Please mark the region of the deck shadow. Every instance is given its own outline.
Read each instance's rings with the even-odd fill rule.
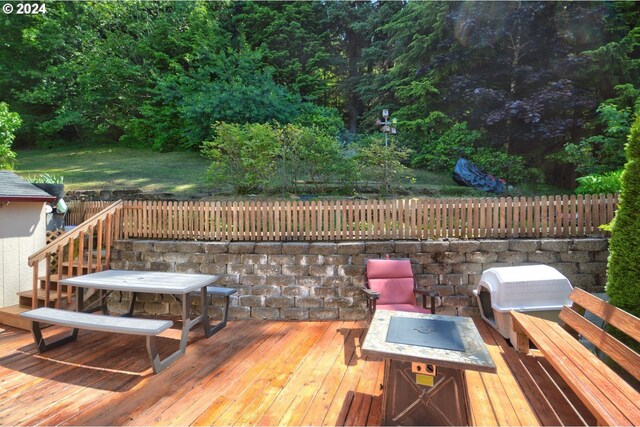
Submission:
[[[91,388],[122,392],[127,391],[136,386],[140,380],[153,375],[150,359],[146,347],[146,342],[144,336],[117,334],[93,331],[81,331],[75,341],[39,354],[32,338],[30,343],[17,348],[11,353],[0,358],[0,367],[24,374],[57,382]],[[171,328],[162,336],[156,337],[156,343],[161,359],[167,357],[179,348],[181,329]],[[59,327],[45,328],[45,339],[50,340],[70,334],[68,329]],[[200,333],[196,333],[188,339],[187,353],[195,351],[194,344],[206,338]],[[106,374],[109,378],[109,382],[101,381]],[[181,363],[179,358],[175,363]],[[24,331],[25,335],[32,335]]]
[[[343,337],[344,343],[343,347],[344,351],[343,352],[344,364],[347,366],[353,366],[357,364],[358,360],[362,358],[361,349],[361,345],[366,335],[366,328],[340,328],[337,330]]]

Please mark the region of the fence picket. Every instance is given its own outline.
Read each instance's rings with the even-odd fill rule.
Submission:
[[[204,240],[338,240],[471,238],[578,237],[602,233],[597,226],[611,222],[617,206],[617,195],[597,195],[488,198],[367,200],[262,201],[228,201],[224,202],[128,201],[114,218],[110,233],[119,238],[193,239]],[[70,202],[69,219],[80,218],[104,209],[109,202]]]

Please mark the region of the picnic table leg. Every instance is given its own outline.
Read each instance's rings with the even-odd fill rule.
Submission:
[[[77,301],[77,312],[83,312],[84,308],[84,288],[82,287],[77,287],[76,295]]]
[[[189,332],[193,324],[190,319],[190,313],[191,297],[189,293],[183,294],[182,303],[182,313],[183,327],[182,331],[180,348],[184,354],[185,350],[187,345]]]
[[[105,290],[101,289],[100,291],[100,295],[101,307],[103,315],[108,315],[109,313],[107,303],[107,298],[110,293],[108,294]]]
[[[163,360],[160,359],[157,349],[155,336],[147,336],[146,341],[146,345],[149,356],[151,360],[152,368],[154,373],[159,373],[176,360],[185,354],[188,341],[189,332],[195,323],[199,318],[194,321],[190,319],[190,296],[187,292],[182,299],[182,308],[181,313],[183,324],[179,349],[167,357]]]
[[[201,288],[201,303],[202,321],[205,334],[206,337],[210,337],[226,326],[228,318],[230,301],[230,296],[238,291],[234,289],[226,288],[218,288],[209,286]],[[222,318],[219,322],[214,325],[210,325],[210,320],[208,314],[207,298],[219,297],[220,296],[224,297],[224,304]]]
[[[214,325],[210,325],[209,322],[208,315],[206,318],[205,333],[208,338],[225,327],[227,323],[230,301],[230,296],[226,294],[225,298],[225,302],[223,312],[222,320]],[[207,309],[206,306],[203,306],[203,312]]]
[[[72,330],[72,334],[47,343],[44,338],[41,331],[40,322],[34,321],[32,323],[32,332],[39,354],[44,352],[60,346],[69,342],[76,340],[78,333],[79,329],[75,328]]]
[[[200,293],[200,302],[202,318],[202,324],[204,331],[205,337],[209,337],[214,333],[211,330],[209,323],[208,312],[207,297],[208,299],[207,288],[203,286]]]
[[[125,316],[130,317],[132,317],[134,312],[135,307],[135,303],[137,296],[137,292],[131,292],[130,294],[130,298],[129,307],[128,311]]]

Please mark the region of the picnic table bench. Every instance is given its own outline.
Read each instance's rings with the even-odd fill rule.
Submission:
[[[146,347],[155,373],[160,372],[163,366],[158,354],[155,337],[172,326],[173,322],[168,320],[162,320],[128,317],[120,317],[105,315],[99,315],[45,307],[24,312],[22,316],[32,321],[32,330],[38,349],[40,353],[60,346],[76,339],[79,329],[146,336]],[[73,328],[71,334],[48,343],[45,340],[41,332],[40,323],[58,325]]]
[[[547,360],[595,416],[599,425],[615,425],[636,426],[640,425],[640,393],[576,339],[580,335],[606,354],[633,377],[640,380],[640,355],[601,328],[583,317],[585,310],[595,315],[636,341],[640,341],[640,319],[578,288],[575,288],[569,296],[574,305],[562,307],[560,318],[565,323],[564,327],[555,322],[531,316],[521,312],[511,311],[516,341],[513,345],[520,352],[529,352],[529,340],[542,352]]]
[[[32,331],[39,352],[43,352],[75,340],[80,329],[146,336],[146,344],[154,373],[159,373],[186,352],[189,330],[198,325],[202,325],[206,338],[211,336],[226,326],[228,314],[230,296],[237,292],[235,289],[211,286],[219,276],[196,274],[105,270],[100,272],[65,279],[60,283],[77,287],[77,312],[50,308],[41,308],[24,312],[21,316],[32,321]],[[156,336],[171,327],[173,322],[167,320],[149,319],[133,317],[135,302],[137,293],[159,293],[179,296],[181,304],[182,330],[179,348],[175,352],[161,360],[156,347]],[[109,291],[131,292],[131,299],[128,313],[121,317],[107,315],[106,296]],[[100,301],[104,315],[98,315],[84,312],[84,288],[95,288],[101,291]],[[222,320],[213,326],[209,322],[207,298],[222,297],[224,301]],[[72,328],[71,334],[46,341],[42,334],[40,324],[52,324]],[[200,298],[200,314],[191,319],[191,294]]]

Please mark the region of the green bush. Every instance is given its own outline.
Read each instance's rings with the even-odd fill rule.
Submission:
[[[409,122],[400,122],[399,127],[404,131],[403,126],[407,126],[410,134],[417,138],[426,139],[417,149],[417,153],[412,160],[412,166],[424,167],[428,170],[433,171],[452,170],[458,158],[462,157],[470,159],[482,136],[481,132],[468,129],[466,122],[458,123],[439,112],[433,112],[426,119]],[[423,132],[421,137],[419,132]]]
[[[537,184],[542,182],[544,178],[539,170],[535,168],[530,168],[526,166],[523,157],[516,155],[511,155],[496,149],[485,147],[479,147],[468,158],[483,170],[505,180],[511,184],[518,184],[524,182],[534,183]]]
[[[598,174],[593,174],[577,178],[579,185],[574,192],[577,194],[612,194],[620,192],[621,188],[621,180],[622,170]]]
[[[254,192],[272,192],[277,189],[283,192],[296,192],[298,183],[303,181],[312,184],[317,192],[327,191],[327,183],[331,182],[343,185],[354,177],[352,162],[344,156],[335,135],[330,135],[315,126],[307,127],[294,124],[232,124],[220,122],[213,126],[214,139],[204,143],[202,153],[213,160],[209,170],[209,175],[212,182],[231,185],[237,194],[246,194]],[[334,128],[330,128],[329,132],[333,133]]]
[[[615,217],[609,246],[610,252],[608,265],[607,292],[611,299],[611,303],[618,307],[640,317],[640,116],[637,116],[632,126],[625,152],[628,159],[621,177],[622,185],[619,208]]]
[[[426,118],[421,120],[405,121],[400,122],[399,127],[408,134],[403,137],[407,145],[412,146],[406,138],[425,139],[423,143],[418,145],[417,152],[410,163],[415,167],[423,167],[432,172],[452,171],[458,159],[463,158],[470,160],[484,171],[492,174],[513,184],[518,184],[524,182],[540,183],[545,179],[539,170],[526,167],[524,159],[520,156],[511,155],[492,147],[482,146],[483,133],[477,130],[470,130],[466,122],[457,122],[439,111],[434,111]]]
[[[337,183],[343,185],[348,181],[353,180],[353,169],[352,161],[345,158],[337,138],[336,128],[329,127],[327,133],[315,126],[307,127],[294,124],[274,127],[283,154],[280,160],[282,172],[280,176],[284,180],[281,184],[286,190],[290,189],[296,193],[298,189],[296,184],[300,181],[306,181],[314,186],[316,192],[326,192],[328,183]]]
[[[15,137],[15,131],[21,126],[22,122],[18,113],[10,112],[8,104],[0,101],[0,169],[12,169],[16,155],[11,149],[12,144]]]
[[[640,89],[636,89],[632,84],[623,84],[614,87],[618,96],[601,103],[597,109],[598,117],[595,122],[588,125],[596,133],[576,143],[565,144],[564,151],[557,157],[575,165],[577,173],[584,174],[597,174],[620,168],[625,163],[624,146],[635,115],[640,113]]]
[[[278,142],[272,127],[267,124],[249,124],[243,125],[218,122],[213,127],[215,135],[213,140],[205,142],[202,150],[203,154],[214,160],[208,170],[211,182],[231,185],[238,194],[246,194],[265,190],[277,168]]]
[[[380,137],[375,136],[367,137],[360,141],[360,146],[354,159],[360,170],[361,177],[366,180],[380,183],[379,192],[384,195],[387,195],[387,188],[393,191],[402,179],[408,175],[408,169],[402,164],[409,159],[411,152],[409,149],[397,146],[394,141],[390,141],[386,148],[384,142]]]

